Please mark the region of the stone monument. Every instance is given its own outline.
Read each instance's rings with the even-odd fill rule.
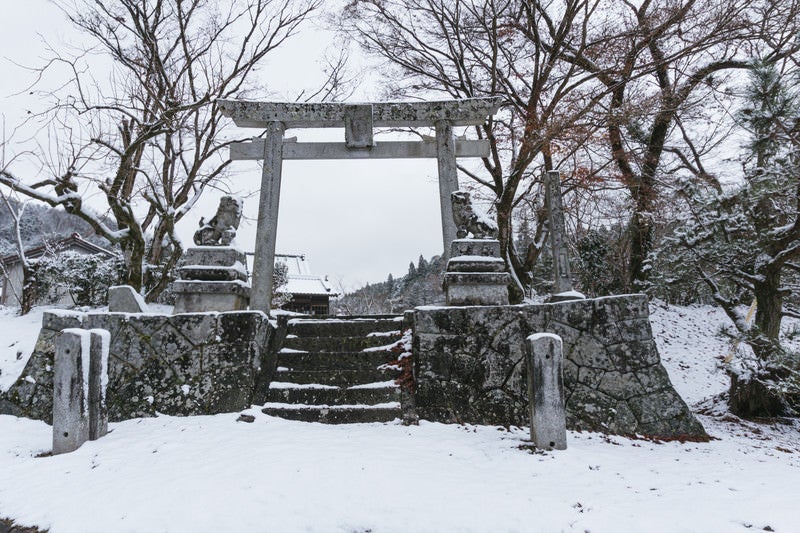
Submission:
[[[444,280],[444,288],[447,305],[455,306],[474,305],[509,305],[508,286],[511,280],[500,252],[500,244],[497,238],[498,231],[495,223],[486,217],[478,214],[473,209],[469,193],[464,191],[456,191],[451,194],[452,201],[453,219],[457,230],[456,239],[452,241],[451,249]]]
[[[182,263],[178,270],[179,280],[174,281],[173,288],[176,295],[175,313],[186,313],[216,311],[234,311],[247,309],[249,303],[250,287],[248,280],[245,253],[232,245],[241,218],[242,204],[240,199],[225,195],[221,200],[216,214],[208,223],[201,217],[200,226],[194,236],[195,247],[188,248],[183,256]]]

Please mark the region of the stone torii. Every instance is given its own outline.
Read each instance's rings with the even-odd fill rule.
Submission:
[[[499,109],[501,98],[476,98],[445,101],[352,104],[338,103],[281,103],[235,100],[216,100],[221,112],[232,119],[237,126],[266,130],[265,138],[231,144],[230,160],[263,160],[263,167],[255,250],[250,308],[269,312],[271,299],[282,165],[282,160],[319,159],[358,159],[437,158],[442,218],[443,250],[446,255],[451,242],[457,236],[452,216],[451,193],[458,189],[456,157],[489,157],[489,143],[485,140],[456,140],[453,133],[453,127],[479,125]],[[374,141],[374,127],[435,127],[436,138],[432,141]],[[296,142],[284,139],[285,130],[293,128],[325,128],[329,127],[345,128],[345,142]]]

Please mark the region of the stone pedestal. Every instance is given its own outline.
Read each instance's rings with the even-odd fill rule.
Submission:
[[[511,281],[510,276],[506,271],[505,262],[500,256],[500,244],[496,239],[457,239],[452,242],[450,255],[444,280],[444,289],[446,296],[446,304],[452,306],[475,305],[508,305],[508,285]]]
[[[173,289],[176,295],[175,313],[190,313],[216,311],[231,311],[246,310],[249,304],[250,288],[247,278],[246,258],[244,252],[233,247],[217,246],[202,246],[187,249],[178,272],[179,280],[174,282]]]

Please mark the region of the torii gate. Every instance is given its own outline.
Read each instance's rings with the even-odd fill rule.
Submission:
[[[269,312],[271,299],[282,165],[282,160],[323,159],[352,159],[437,158],[442,219],[443,249],[446,256],[451,242],[457,237],[452,215],[451,193],[458,190],[456,157],[489,157],[489,143],[485,140],[455,140],[452,127],[479,125],[499,109],[501,98],[477,98],[459,100],[418,102],[352,104],[336,103],[283,103],[230,100],[216,100],[223,114],[231,118],[238,127],[266,129],[266,138],[231,144],[230,160],[264,160],[260,195],[250,308]],[[398,141],[374,142],[373,127],[434,127],[436,134],[435,141]],[[342,126],[345,130],[345,142],[296,142],[284,139],[284,130],[292,128],[322,128]]]

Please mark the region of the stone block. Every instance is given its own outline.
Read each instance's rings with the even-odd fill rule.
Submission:
[[[42,317],[42,328],[46,330],[50,330],[54,332],[59,332],[65,329],[76,328],[81,328],[84,316],[82,313],[67,311],[59,311],[55,312],[45,311]]]
[[[246,265],[246,257],[244,252],[236,248],[223,246],[200,246],[198,247],[190,247],[185,251],[181,260],[181,266],[188,266],[197,265],[210,266],[232,267],[237,264]]]
[[[444,287],[446,295],[446,303],[450,306],[473,306],[478,305],[485,306],[508,305],[508,285],[511,281],[509,273],[459,273],[447,272],[444,278]]]
[[[267,318],[263,313],[256,311],[244,311],[236,312],[220,313],[217,317],[217,328],[219,341],[225,343],[241,344],[255,341],[262,327],[266,327]]]
[[[189,313],[218,312],[246,310],[249,303],[250,288],[239,281],[194,281],[178,280],[173,283],[173,290],[176,295],[176,301],[174,309],[175,314]]]
[[[603,393],[620,400],[626,400],[635,396],[645,394],[645,389],[638,380],[635,373],[622,373],[615,371],[605,373],[600,381],[594,388]]]
[[[447,265],[447,272],[463,272],[468,273],[479,272],[506,272],[506,267],[505,262],[502,258],[475,256],[457,256],[449,259]]]
[[[502,258],[499,240],[493,239],[456,239],[452,241],[450,257],[465,256],[478,256]]]
[[[212,281],[232,281],[239,280],[246,283],[248,279],[247,273],[243,268],[215,266],[194,265],[192,266],[186,266],[178,268],[178,279],[185,280]]]
[[[126,285],[108,287],[108,302],[109,312],[132,313],[143,313],[147,311],[147,305],[142,297],[133,287]]]

